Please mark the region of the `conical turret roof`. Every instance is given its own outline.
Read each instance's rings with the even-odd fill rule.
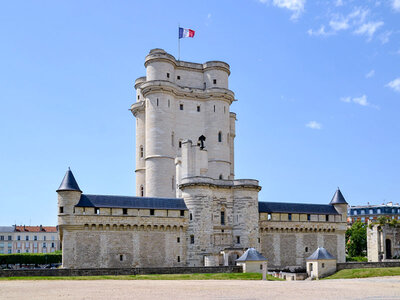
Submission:
[[[249,248],[241,257],[236,260],[237,262],[250,261],[266,261],[267,259],[259,253],[256,249],[252,248]]]
[[[82,192],[79,187],[70,168],[69,167],[58,189],[57,188],[57,192],[62,191],[78,191]]]
[[[314,253],[307,258],[307,260],[323,260],[336,259],[323,247],[319,247]]]
[[[331,205],[338,204],[348,204],[341,192],[339,188],[338,188],[333,197],[330,203]]]

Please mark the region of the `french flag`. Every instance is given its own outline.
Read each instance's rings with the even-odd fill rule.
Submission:
[[[179,39],[184,38],[190,37],[193,38],[195,34],[195,31],[191,29],[188,29],[179,27]]]

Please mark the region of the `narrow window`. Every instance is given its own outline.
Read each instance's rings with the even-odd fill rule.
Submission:
[[[240,236],[237,236],[236,239],[237,244],[240,244]]]
[[[100,209],[98,208],[94,208],[94,212],[96,215],[100,214]]]
[[[46,240],[46,236],[45,237],[44,235],[43,240]]]
[[[271,213],[268,213],[267,218],[267,220],[271,220],[272,216]]]
[[[182,146],[182,141],[179,141],[179,148],[183,147]]]
[[[128,213],[128,209],[127,208],[123,208],[123,215],[127,215]]]
[[[168,109],[170,106],[170,99],[168,99]]]
[[[141,144],[140,149],[140,158],[143,158],[144,156],[144,148]]]
[[[140,188],[140,193],[141,197],[144,197],[144,188],[142,184]]]
[[[159,105],[159,99],[157,97],[156,103],[158,107]]]
[[[17,240],[21,240],[21,236],[17,236]]]
[[[190,244],[194,244],[194,235],[191,235],[190,238]]]
[[[140,99],[140,95],[138,95],[137,97],[138,101]]]
[[[221,215],[220,216],[221,220],[219,221],[221,221],[221,225],[225,225],[225,212],[223,211],[221,211]]]
[[[261,263],[260,265],[260,270],[264,269],[263,268],[263,265]]]
[[[229,133],[227,133],[227,142],[229,145]]]
[[[218,134],[218,142],[222,142],[222,133],[221,130]]]
[[[170,78],[170,73],[167,73],[167,78]]]
[[[200,112],[200,106],[197,106],[197,112]]]
[[[260,238],[258,238],[258,243],[260,243]]]
[[[214,108],[213,106],[214,109],[214,113],[216,110],[216,106],[214,104]]]
[[[326,220],[328,223],[329,219],[329,215],[326,215]]]
[[[184,216],[184,210],[180,210],[180,216]]]
[[[26,240],[28,241],[29,240],[29,236],[26,236]]]
[[[174,144],[174,138],[175,140],[174,132],[172,132],[171,135],[171,145],[173,148]]]
[[[221,232],[224,233],[224,229],[222,229]]]
[[[223,179],[223,175],[221,173],[219,176],[219,179]]]
[[[193,218],[192,213],[190,213],[189,219],[192,220]]]
[[[173,175],[172,177],[171,184],[172,190],[174,190],[175,186],[175,180]]]
[[[177,76],[177,80],[180,80],[181,79],[179,75]]]
[[[183,104],[180,104],[180,110],[183,110]]]
[[[123,255],[120,255],[120,261],[123,261]]]
[[[180,237],[177,237],[177,243],[180,243]]]
[[[308,247],[305,247],[305,252],[308,252]]]
[[[154,215],[154,209],[150,209],[150,215]]]
[[[59,213],[63,213],[63,206],[60,206],[59,209]]]
[[[292,219],[292,214],[290,212],[288,215],[288,220],[291,221]]]
[[[307,221],[310,221],[311,219],[311,215],[309,214],[307,214]]]
[[[226,107],[224,105],[224,113],[226,113]]]
[[[34,241],[37,241],[37,236],[34,236]]]
[[[216,84],[217,82],[217,80],[215,79],[213,79],[213,84]]]
[[[180,256],[177,257],[177,262],[180,262]]]
[[[326,267],[325,266],[324,262],[323,264],[322,262],[322,268]]]

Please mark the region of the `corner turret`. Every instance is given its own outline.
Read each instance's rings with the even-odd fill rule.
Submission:
[[[82,192],[79,187],[70,168],[69,167],[57,191],[58,195],[58,200],[59,216],[71,215],[73,213],[73,209],[80,199]]]
[[[347,210],[348,204],[340,190],[339,187],[338,188],[329,204],[334,206],[337,211],[342,215],[342,222],[347,222]]]

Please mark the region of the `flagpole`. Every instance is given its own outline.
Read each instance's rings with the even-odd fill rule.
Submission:
[[[179,34],[180,30],[180,25],[178,22],[178,62],[180,59],[180,38]]]

